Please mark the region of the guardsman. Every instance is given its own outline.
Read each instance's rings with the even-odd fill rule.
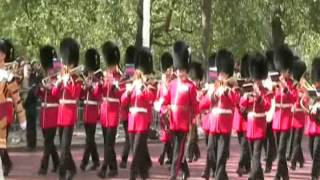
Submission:
[[[286,159],[286,151],[287,143],[290,133],[291,126],[292,120],[292,114],[291,109],[296,101],[297,97],[297,92],[292,78],[290,73],[290,69],[292,65],[293,59],[293,54],[287,45],[283,45],[277,49],[275,54],[274,63],[276,68],[280,73],[280,77],[278,83],[274,89],[275,105],[275,110],[272,127],[275,134],[277,147],[278,162],[276,174],[275,179],[279,179],[281,178],[285,179],[289,179],[288,169]]]
[[[267,114],[267,124],[266,137],[264,143],[265,154],[266,164],[265,169],[265,173],[270,173],[272,168],[272,164],[276,157],[276,147],[275,140],[272,128],[272,122],[274,114],[275,108],[275,102],[274,97],[271,101],[271,107]],[[268,78],[263,81],[264,86],[270,90],[271,92],[276,83],[277,82],[280,75],[276,70],[275,67],[273,60],[274,52],[270,50],[267,50],[265,54],[267,60],[268,66]]]
[[[78,43],[74,39],[70,38],[64,38],[60,44],[60,53],[64,66],[60,75],[53,90],[53,94],[59,96],[58,121],[58,125],[60,129],[60,140],[61,145],[59,175],[59,179],[72,179],[76,172],[76,166],[73,159],[70,149],[73,134],[74,126],[76,123],[78,118],[77,114],[78,110],[77,105],[77,101],[79,100],[81,93],[82,80],[78,74],[78,72],[83,70],[83,66],[78,66],[79,60],[79,55],[80,47]]]
[[[152,55],[150,49],[143,47],[137,50],[136,59],[136,69],[131,87],[127,89],[123,96],[123,102],[124,106],[128,106],[129,108],[128,130],[130,138],[130,142],[132,150],[132,161],[130,169],[130,180],[136,179],[137,175],[140,175],[142,179],[147,179],[149,176],[149,172],[150,164],[147,142],[148,137],[148,133],[150,129],[150,125],[152,121],[152,115],[153,103],[155,99],[156,93],[156,88],[153,83],[148,77],[149,75],[153,73],[153,64]]]
[[[240,103],[240,107],[241,111],[247,112],[247,127],[246,136],[248,140],[250,148],[251,156],[251,169],[248,180],[263,180],[264,178],[263,171],[261,165],[261,151],[266,133],[266,114],[271,106],[272,92],[263,86],[262,80],[266,79],[268,75],[267,62],[264,56],[258,52],[254,54],[250,55],[249,66],[250,77],[254,80],[253,91],[245,93],[241,98]]]
[[[313,58],[312,64],[311,75],[312,85],[306,85],[307,82],[301,83],[307,88],[308,92],[305,93],[301,99],[300,104],[307,114],[306,132],[312,140],[310,145],[311,149],[310,148],[312,160],[311,175],[311,180],[318,180],[320,174],[319,170],[320,166],[320,114],[320,57]]]
[[[100,178],[104,178],[106,175],[107,167],[110,170],[108,174],[109,177],[115,176],[118,174],[118,170],[115,149],[114,149],[117,130],[119,122],[120,102],[121,96],[123,92],[124,88],[119,83],[121,79],[122,74],[119,68],[120,58],[120,52],[118,46],[114,42],[108,41],[102,45],[102,51],[104,59],[107,65],[107,69],[104,72],[104,79],[99,91],[102,93],[102,102],[100,108],[100,115],[101,113],[100,122],[102,127],[104,140],[104,160],[98,175]]]
[[[209,156],[206,163],[211,163],[216,162],[215,178],[219,180],[222,179],[228,179],[226,168],[226,164],[229,153],[230,138],[232,130],[233,116],[234,112],[235,104],[239,98],[238,92],[235,88],[236,84],[236,80],[232,78],[234,70],[234,61],[232,53],[224,49],[217,51],[216,60],[217,70],[218,74],[218,78],[214,85],[209,88],[207,95],[202,98],[200,108],[203,109],[211,108],[208,125],[209,125],[209,133],[208,146],[207,150]],[[216,148],[217,155],[214,154]],[[210,177],[206,177],[207,180]]]
[[[5,63],[13,62],[12,61],[14,54],[14,50],[13,46],[9,40],[1,39],[0,42],[0,154],[2,162],[2,165],[4,176],[8,176],[8,175],[12,168],[12,163],[10,160],[7,150],[7,138],[8,134],[7,130],[8,122],[7,117],[13,116],[6,111],[7,107],[7,98],[12,98],[15,110],[22,129],[26,129],[26,119],[25,112],[23,108],[19,94],[19,86],[17,81],[12,73],[6,70]]]
[[[58,118],[58,112],[59,100],[58,96],[54,96],[52,93],[52,89],[54,84],[57,79],[56,75],[54,75],[53,64],[53,59],[57,59],[57,54],[55,48],[49,45],[47,45],[40,48],[40,59],[41,65],[45,73],[46,78],[43,80],[41,85],[37,87],[36,91],[36,95],[40,98],[41,102],[40,119],[40,126],[41,126],[44,139],[44,150],[39,171],[38,172],[39,175],[46,175],[48,168],[50,156],[52,157],[53,167],[52,172],[56,172],[59,166],[59,156],[55,145],[54,140],[56,133]]]
[[[198,139],[199,139],[197,126],[200,118],[200,116],[196,116],[192,121],[189,136],[187,148],[187,158],[188,162],[197,161],[200,157],[200,150],[198,144]],[[201,93],[202,88],[204,72],[201,63],[197,62],[191,62],[190,64],[189,71],[188,73],[190,78],[195,84],[197,88],[197,100],[199,104],[200,100],[200,99],[202,95],[202,91]]]
[[[292,67],[292,72],[294,80],[296,81],[296,85],[298,89],[298,97],[292,109],[293,114],[292,119],[293,138],[293,143],[291,161],[291,169],[294,170],[296,169],[296,163],[299,162],[301,168],[302,167],[303,167],[304,162],[304,158],[302,149],[301,144],[304,128],[306,115],[302,108],[300,104],[302,96],[304,93],[304,91],[302,87],[299,82],[306,70],[306,64],[297,57],[297,60],[294,61]]]
[[[166,52],[162,54],[161,59],[161,67],[162,77],[161,81],[158,85],[158,89],[156,99],[155,105],[155,109],[159,114],[160,112],[160,140],[164,145],[163,150],[158,160],[159,164],[163,166],[164,162],[165,156],[167,156],[167,160],[164,164],[171,164],[172,162],[172,154],[173,150],[172,145],[172,135],[169,129],[169,121],[168,117],[166,113],[166,107],[161,108],[161,104],[163,103],[163,98],[168,92],[168,86],[171,81],[175,77],[173,73],[173,60],[171,54],[168,52]]]
[[[124,107],[121,102],[120,113],[120,120],[122,124],[125,135],[125,142],[123,148],[121,159],[121,161],[119,165],[120,168],[125,168],[127,167],[127,163],[128,157],[130,150],[130,146],[128,130],[128,119],[129,109],[128,107]],[[127,47],[125,55],[125,64],[126,64],[124,77],[122,81],[126,83],[126,87],[129,86],[130,86],[130,78],[133,77],[135,69],[135,65],[134,60],[136,50],[135,46],[131,45],[128,47]]]
[[[170,118],[169,126],[173,136],[173,140],[174,146],[173,156],[170,173],[170,180],[175,180],[179,173],[180,168],[183,172],[182,179],[187,179],[190,175],[189,168],[186,160],[184,155],[185,151],[184,147],[187,139],[187,135],[193,118],[195,117],[198,112],[198,103],[196,98],[197,94],[197,89],[194,83],[189,79],[188,74],[188,70],[191,59],[191,51],[189,46],[185,42],[181,41],[176,41],[173,46],[173,64],[176,71],[177,78],[171,81],[168,88],[168,92],[164,99],[163,106],[170,106],[168,111]]]
[[[217,70],[215,62],[216,53],[214,53],[209,57],[208,62],[208,67],[207,82],[204,87],[202,91],[202,96],[200,97],[199,108],[201,110],[202,122],[202,128],[205,134],[206,138],[206,144],[208,147],[208,140],[210,133],[209,119],[210,113],[209,114],[210,109],[210,105],[208,103],[208,107],[202,108],[204,107],[202,103],[206,101],[202,101],[202,99],[206,96],[208,96],[209,89],[213,90],[212,89],[212,87],[214,83],[217,79]],[[201,176],[203,178],[207,179],[210,177],[210,173],[212,170],[212,175],[213,179],[215,176],[215,168],[216,164],[215,160],[210,162],[212,163],[206,163],[205,168]],[[210,157],[210,153],[208,152],[207,151],[206,157],[206,161],[208,162]],[[215,155],[217,152],[216,145],[212,145],[214,153]],[[204,109],[207,111],[202,111]],[[212,93],[212,91],[209,92]]]
[[[244,174],[246,174],[250,172],[250,155],[248,142],[246,136],[247,125],[246,120],[247,113],[245,112],[241,112],[239,106],[236,106],[234,111],[233,128],[237,133],[240,146],[240,159],[238,164],[237,173],[240,177]],[[240,62],[240,78],[238,79],[239,91],[240,95],[242,95],[252,90],[253,83],[248,79],[250,79],[249,68],[249,60],[250,56],[247,52],[242,58]]]
[[[96,170],[100,165],[99,155],[97,150],[97,146],[95,142],[95,138],[96,126],[100,119],[99,104],[99,100],[101,99],[100,95],[98,91],[94,91],[99,84],[102,77],[102,72],[100,69],[100,56],[97,50],[93,48],[91,48],[86,51],[85,56],[85,65],[86,75],[82,91],[82,98],[84,103],[83,110],[83,118],[86,135],[86,143],[82,161],[80,165],[80,169],[84,171],[88,164],[90,155],[93,163],[89,170]]]

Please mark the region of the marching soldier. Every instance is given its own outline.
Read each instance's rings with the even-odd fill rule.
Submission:
[[[249,70],[251,78],[254,80],[253,91],[245,93],[240,102],[240,108],[244,113],[244,111],[248,112],[247,117],[247,127],[246,136],[248,139],[251,155],[251,169],[250,174],[248,180],[264,180],[263,171],[261,165],[261,151],[266,133],[266,113],[270,108],[271,106],[272,92],[263,86],[262,81],[267,78],[268,74],[267,64],[265,57],[261,53],[257,53],[250,56],[250,61]]]
[[[43,69],[46,75],[46,79],[43,80],[43,84],[41,86],[37,87],[36,94],[40,98],[41,102],[40,119],[40,126],[41,126],[44,138],[44,150],[39,171],[38,172],[39,175],[46,175],[48,168],[50,156],[52,157],[53,165],[52,172],[56,172],[59,166],[59,156],[56,147],[54,143],[54,139],[56,134],[58,114],[59,98],[53,95],[52,92],[53,85],[58,78],[54,75],[53,66],[53,59],[58,58],[55,49],[51,46],[47,45],[40,49],[40,61]]]
[[[192,121],[189,136],[187,148],[187,158],[188,162],[197,161],[200,157],[200,150],[198,145],[198,141],[199,137],[198,136],[198,132],[197,125],[200,118],[200,116],[196,116]],[[191,64],[190,62],[189,73],[188,71],[190,79],[195,83],[197,90],[197,101],[199,102],[201,97],[202,83],[203,78],[204,74],[203,69],[201,63],[196,62],[192,62]]]
[[[123,148],[120,165],[118,166],[121,168],[126,168],[127,166],[127,161],[130,150],[130,146],[128,130],[128,120],[129,108],[122,105],[122,103],[120,103],[120,120],[123,126],[123,127],[125,134],[125,142]],[[124,81],[130,80],[131,77],[133,77],[135,69],[135,65],[134,60],[136,48],[132,45],[128,47],[125,54],[125,61],[126,65]],[[130,86],[130,83],[128,82],[127,81],[126,86]]]
[[[137,67],[134,75],[134,79],[132,85],[123,95],[123,102],[124,106],[128,106],[129,110],[128,129],[132,151],[132,161],[130,169],[130,180],[135,180],[138,174],[140,175],[143,180],[149,177],[149,168],[151,167],[149,163],[149,156],[147,142],[148,134],[150,126],[152,119],[152,109],[156,94],[156,89],[152,81],[148,79],[148,75],[153,74],[153,69],[152,54],[148,48],[143,47],[137,51],[136,58]]]
[[[115,176],[118,174],[118,170],[115,149],[114,151],[115,141],[116,135],[119,122],[120,100],[124,88],[119,84],[122,74],[119,69],[120,56],[120,52],[118,46],[114,43],[110,41],[106,41],[102,46],[102,50],[103,56],[107,65],[107,69],[104,73],[104,79],[99,91],[102,93],[102,101],[100,109],[101,110],[100,114],[101,114],[100,120],[103,132],[104,142],[104,160],[98,175],[101,178],[105,178],[107,169],[108,167],[110,170],[108,174],[109,177]]]
[[[90,155],[93,163],[89,170],[96,170],[100,165],[99,155],[97,150],[97,146],[95,142],[95,138],[96,126],[100,118],[99,114],[99,104],[100,96],[98,91],[94,91],[99,84],[102,77],[102,73],[100,70],[100,56],[97,50],[93,48],[91,48],[86,51],[85,56],[85,66],[87,74],[82,91],[82,99],[84,99],[83,115],[83,119],[85,128],[86,136],[86,143],[82,161],[79,168],[83,171],[85,170],[88,164]]]
[[[319,123],[320,115],[319,117],[320,107],[319,95],[320,85],[320,57],[315,57],[317,58],[313,59],[311,73],[312,85],[309,85],[309,87],[313,92],[312,94],[308,92],[309,93],[302,96],[300,103],[301,107],[305,110],[306,113],[308,113],[307,119],[306,130],[308,135],[313,139],[313,140],[309,142],[312,143],[310,147],[312,147],[311,152],[311,156],[313,159],[311,170],[311,179],[314,180],[320,179],[319,178],[320,158],[319,153],[320,155],[320,127]]]
[[[250,155],[248,142],[246,136],[247,125],[246,120],[246,112],[241,112],[239,106],[236,106],[234,111],[233,128],[237,133],[240,146],[240,159],[238,164],[237,173],[240,177],[244,174],[246,174],[250,172]],[[250,76],[249,71],[249,58],[250,58],[249,54],[245,54],[242,58],[240,62],[240,75],[241,79],[238,80],[242,82],[237,85],[239,85],[240,95],[242,95],[247,92],[252,90],[252,85],[253,85],[252,81],[249,80]]]
[[[7,98],[11,97],[13,102],[16,113],[22,129],[26,129],[26,119],[25,112],[21,103],[22,101],[19,95],[19,87],[17,82],[13,74],[5,69],[5,63],[13,62],[12,61],[14,53],[14,48],[10,41],[2,39],[0,41],[0,154],[2,162],[2,165],[4,176],[8,176],[9,172],[10,172],[12,167],[12,163],[10,160],[7,150],[7,144],[8,130],[7,132],[8,125],[8,121],[7,117],[11,117],[13,115],[6,111],[7,107]]]
[[[266,116],[267,124],[266,137],[264,141],[265,157],[266,160],[265,173],[270,173],[272,168],[272,164],[276,157],[276,147],[275,140],[272,128],[272,122],[274,114],[275,108],[275,102],[274,97],[271,101],[271,107],[269,111],[267,113],[267,118]],[[273,88],[278,80],[279,74],[276,70],[275,67],[273,60],[274,53],[270,50],[269,49],[266,53],[266,57],[268,65],[268,78],[263,81],[264,85],[268,90],[272,91]]]
[[[288,169],[286,159],[286,151],[287,143],[290,133],[292,118],[292,114],[291,109],[297,98],[297,92],[290,74],[290,69],[292,64],[293,58],[293,52],[286,46],[282,46],[277,49],[276,55],[274,59],[274,63],[276,68],[281,74],[280,79],[277,85],[274,90],[275,100],[275,112],[272,126],[276,137],[277,146],[278,150],[277,152],[278,156],[278,162],[276,174],[275,179],[279,179],[281,178],[285,179],[289,179]]]
[[[296,163],[299,162],[301,168],[302,167],[303,167],[304,162],[304,158],[301,146],[301,144],[303,133],[306,115],[302,108],[300,104],[302,96],[304,92],[303,88],[302,87],[299,82],[306,70],[306,64],[302,61],[298,59],[297,60],[293,62],[292,69],[292,73],[298,89],[298,97],[292,109],[293,113],[292,120],[293,138],[293,143],[291,161],[291,169],[294,170],[296,169]]]
[[[197,94],[197,89],[194,83],[189,79],[188,74],[188,70],[191,57],[190,48],[185,42],[181,41],[176,41],[173,46],[173,64],[177,74],[177,78],[170,83],[168,88],[168,92],[164,99],[163,106],[169,106],[170,128],[173,134],[173,141],[174,145],[173,150],[173,156],[170,175],[170,180],[175,180],[177,177],[181,167],[182,173],[182,179],[187,179],[190,175],[189,168],[186,160],[184,154],[186,149],[184,149],[192,119],[195,117],[198,111],[198,103],[196,98]]]
[[[155,108],[158,113],[160,113],[160,125],[161,129],[160,138],[161,141],[164,145],[163,150],[158,160],[159,164],[163,166],[164,162],[165,156],[167,156],[167,160],[164,164],[171,164],[172,162],[172,154],[173,150],[172,145],[172,135],[169,129],[169,120],[167,114],[165,113],[166,109],[160,107],[161,103],[163,103],[163,98],[168,92],[168,87],[169,83],[176,77],[173,74],[173,60],[171,54],[168,52],[166,52],[162,54],[161,59],[161,65],[162,77],[161,81],[158,85],[158,90],[156,98]]]
[[[60,53],[63,63],[66,66],[62,69],[62,73],[53,89],[53,93],[55,96],[59,96],[58,121],[58,125],[60,128],[61,147],[60,160],[59,175],[59,179],[72,179],[76,172],[76,166],[73,159],[71,154],[70,149],[74,127],[77,120],[77,102],[81,95],[81,91],[82,81],[77,72],[77,71],[82,70],[80,65],[78,67],[79,59],[79,45],[74,39],[70,38],[66,38],[61,41],[60,46]]]
[[[234,88],[236,84],[235,80],[232,77],[234,70],[234,61],[232,53],[223,49],[219,50],[216,56],[216,61],[218,76],[218,80],[215,82],[214,87],[210,87],[206,96],[202,97],[200,109],[206,109],[211,108],[211,110],[208,123],[210,128],[209,132],[208,147],[207,149],[208,153],[207,163],[211,163],[216,162],[215,178],[219,180],[228,179],[226,169],[226,165],[227,159],[229,155],[229,150],[230,138],[232,129],[233,117],[234,108],[239,99],[238,92]],[[216,147],[217,149],[217,154],[214,154]],[[210,178],[207,175],[206,179]]]

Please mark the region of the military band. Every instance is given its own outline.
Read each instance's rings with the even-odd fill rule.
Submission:
[[[205,164],[201,177],[205,179],[214,178],[220,180],[229,179],[227,163],[229,156],[231,136],[235,132],[239,143],[240,157],[235,171],[240,177],[248,173],[248,180],[263,180],[265,173],[271,172],[273,161],[277,159],[275,179],[290,179],[286,155],[290,155],[290,170],[296,170],[297,166],[304,168],[305,156],[302,146],[303,133],[309,138],[309,148],[312,159],[311,176],[313,180],[319,179],[320,157],[319,95],[320,83],[320,58],[314,58],[311,67],[311,85],[304,76],[307,71],[306,63],[296,56],[286,44],[266,53],[254,52],[247,53],[240,59],[239,74],[235,74],[236,59],[229,50],[221,49],[207,60],[207,68],[191,58],[191,48],[183,41],[175,41],[171,50],[163,53],[159,60],[161,76],[158,80],[153,67],[156,59],[150,48],[130,46],[126,49],[124,74],[121,70],[120,47],[115,42],[107,41],[101,45],[101,53],[107,69],[101,70],[99,49],[89,48],[84,54],[84,65],[79,65],[80,55],[80,46],[76,40],[71,38],[64,38],[60,44],[59,56],[52,45],[41,46],[39,56],[44,75],[42,82],[35,85],[35,92],[41,101],[39,120],[44,140],[43,152],[38,171],[38,175],[46,175],[49,167],[49,159],[52,158],[52,172],[58,172],[59,179],[73,179],[77,169],[71,153],[71,146],[74,127],[79,119],[79,101],[83,102],[82,118],[86,137],[84,151],[79,168],[84,172],[88,169],[92,171],[97,170],[97,176],[101,178],[118,176],[117,153],[115,149],[116,137],[120,123],[122,124],[125,139],[119,167],[126,168],[130,151],[132,156],[129,179],[149,179],[152,162],[148,147],[148,137],[153,120],[153,113],[158,113],[160,126],[159,133],[163,148],[157,152],[160,165],[169,165],[168,179],[176,180],[181,174],[182,179],[188,179],[191,172],[188,163],[200,159],[200,154],[198,129],[202,127],[206,140],[207,148]],[[4,175],[7,176],[13,167],[7,151],[7,139],[9,129],[16,115],[22,128],[26,129],[26,119],[19,92],[19,77],[11,67],[14,51],[11,42],[5,39],[0,39],[0,154]],[[103,160],[101,164],[96,141],[96,130],[99,125],[102,129],[104,146]],[[58,129],[60,137],[60,157],[54,141]],[[261,151],[265,147],[266,165],[263,171]],[[58,67],[54,64],[58,59],[62,65]]]

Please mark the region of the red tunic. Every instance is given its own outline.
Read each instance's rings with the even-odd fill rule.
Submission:
[[[278,88],[275,91],[275,100],[276,106],[273,121],[273,126],[272,126],[274,131],[287,131],[291,128],[292,122],[292,112],[291,110],[294,104],[297,100],[297,95],[298,95],[296,87],[294,87],[293,82],[293,80],[287,78],[286,83],[287,92],[284,92],[282,89]]]
[[[12,98],[7,98],[7,100],[5,104],[4,102],[4,107],[6,107],[7,119],[8,127],[10,127],[14,120],[14,107]]]
[[[69,80],[70,81],[66,84],[62,83],[58,86],[53,88],[52,93],[53,91],[53,96],[58,96],[59,98],[58,119],[58,126],[63,127],[74,126],[77,120],[77,100],[80,98],[81,92],[82,81],[75,75],[72,75],[72,77],[73,81]]]
[[[102,95],[102,102],[100,108],[100,114],[101,112],[100,120],[101,126],[105,128],[117,128],[119,123],[119,119],[120,105],[121,96],[124,90],[124,87],[122,86],[119,87],[119,82],[121,78],[121,73],[116,71],[116,72],[107,72],[103,84],[99,86],[99,91]]]
[[[266,89],[262,87],[260,87],[260,93],[259,97],[252,98],[242,97],[240,101],[240,107],[248,111],[247,122],[247,131],[246,135],[248,139],[253,140],[260,139],[264,139],[266,135],[266,119],[267,113],[269,110],[271,106],[272,93],[270,92]]]
[[[84,124],[96,124],[99,120],[100,118],[99,101],[101,98],[101,93],[99,93],[99,88],[96,87],[99,86],[98,82],[96,81],[97,82],[93,82],[91,87],[84,88],[82,91],[82,98],[84,103],[83,110],[83,116]]]
[[[189,127],[192,120],[198,112],[197,92],[196,85],[192,81],[188,79],[184,80],[181,80],[177,78],[177,79],[171,81],[168,87],[168,92],[166,96],[164,97],[164,101],[163,106],[170,106],[170,129],[173,131],[187,132],[189,131]]]
[[[150,124],[151,124],[153,103],[155,99],[156,93],[156,91],[146,87],[145,88],[141,88],[141,84],[134,82],[131,88],[124,93],[123,96],[123,105],[129,107],[128,129],[129,133],[144,133],[148,132]]]
[[[206,96],[203,97],[200,104],[200,109],[203,110],[208,109],[206,108],[211,108],[209,113],[208,122],[207,126],[208,124],[209,133],[212,134],[230,134],[232,130],[233,117],[234,113],[234,109],[236,105],[239,101],[239,92],[233,89],[220,86],[216,90],[214,89],[209,90],[209,91]]]
[[[53,89],[38,88],[36,91],[36,95],[39,96],[39,97],[41,101],[40,120],[40,125],[42,129],[55,128],[57,127],[58,117],[59,97],[54,95],[53,93]]]
[[[299,92],[299,96],[297,100],[294,105],[292,111],[293,109],[292,124],[292,128],[298,129],[303,128],[304,128],[305,118],[306,120],[306,114],[301,107],[300,103],[302,94],[302,92]]]

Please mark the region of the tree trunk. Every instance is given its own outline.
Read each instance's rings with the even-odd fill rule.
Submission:
[[[284,44],[285,40],[285,35],[284,31],[282,27],[282,24],[280,16],[279,10],[273,15],[271,24],[272,26],[272,48],[275,50],[280,46]]]
[[[212,0],[202,0],[202,38],[201,42],[202,48],[202,58],[204,61],[206,66],[207,66],[207,62],[212,44],[213,29],[212,18]]]
[[[137,15],[138,21],[137,25],[138,25],[136,37],[136,47],[140,47],[144,46],[146,47],[150,47],[150,31],[151,13],[151,0],[139,0],[138,6],[137,9]]]

